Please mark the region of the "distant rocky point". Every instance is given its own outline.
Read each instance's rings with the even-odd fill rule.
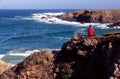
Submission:
[[[112,9],[114,10],[110,9],[112,10],[79,10],[75,12],[69,12],[65,14],[57,16],[59,18],[63,20],[71,21],[75,21],[83,23],[111,23],[115,23],[116,26],[117,22],[116,24],[117,21],[119,24],[120,20],[120,9]],[[111,26],[110,24],[110,27],[115,27],[114,26],[114,24]],[[120,28],[120,25],[118,25],[119,26]],[[109,25],[108,26],[109,28]]]
[[[120,22],[117,22],[113,23],[109,25],[107,25],[107,27],[114,28],[120,28]]]
[[[120,32],[115,32],[113,33],[106,34],[103,36],[73,36],[71,40],[65,42],[61,48],[61,50],[59,51],[49,51],[36,52],[32,54],[28,57],[22,62],[16,65],[10,69],[4,72],[0,75],[0,79],[120,79]]]

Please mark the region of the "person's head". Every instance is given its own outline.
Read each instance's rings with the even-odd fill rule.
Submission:
[[[92,28],[94,26],[90,25],[89,24],[89,28]]]

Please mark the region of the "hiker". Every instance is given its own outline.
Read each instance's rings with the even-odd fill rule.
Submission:
[[[92,25],[89,25],[88,30],[88,36],[95,36],[95,34],[94,29]]]

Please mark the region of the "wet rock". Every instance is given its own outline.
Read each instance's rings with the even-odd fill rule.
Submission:
[[[120,28],[120,22],[117,22],[113,23],[109,25],[107,25],[107,27],[114,28]]]
[[[65,14],[67,15],[65,16],[69,17],[73,17],[73,13],[71,12],[69,12]]]

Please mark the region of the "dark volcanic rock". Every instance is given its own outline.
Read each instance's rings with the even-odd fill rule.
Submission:
[[[84,10],[86,11],[82,10],[81,10],[74,12],[72,17],[69,17],[67,14],[69,13],[59,16],[58,18],[65,20],[68,20],[68,22],[70,18],[72,22],[73,21],[82,22],[88,23],[91,22],[96,23],[100,23],[98,22],[103,23],[108,23],[119,22],[120,20],[120,9],[116,9],[114,10]],[[72,16],[72,13],[71,14]]]
[[[120,22],[115,22],[115,23],[108,25],[107,26],[107,27],[114,28],[119,28],[120,26]]]
[[[120,33],[110,33],[100,37],[96,36],[74,36],[71,40],[64,43],[61,49],[61,51],[54,51],[38,52],[31,55],[22,62],[15,66],[9,70],[0,75],[0,79],[120,79]]]

